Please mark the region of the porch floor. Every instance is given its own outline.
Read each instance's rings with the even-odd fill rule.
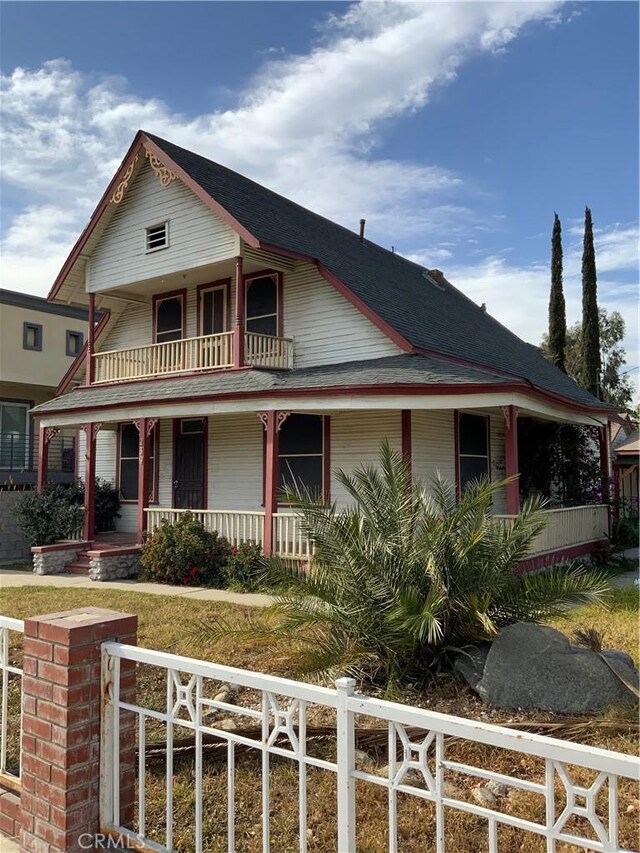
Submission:
[[[88,550],[95,551],[108,551],[114,548],[131,547],[136,546],[136,533],[111,531],[96,534],[91,546]]]

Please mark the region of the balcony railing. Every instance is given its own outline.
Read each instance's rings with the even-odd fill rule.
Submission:
[[[36,432],[26,435],[12,433],[0,433],[0,486],[7,484],[30,485],[36,483],[38,463],[38,449]],[[57,434],[50,439],[48,457],[47,482],[72,482],[76,475],[76,447],[73,435]]]
[[[233,332],[225,332],[217,334],[180,339],[174,341],[96,353],[94,357],[94,383],[98,384],[148,378],[170,374],[177,374],[219,369],[230,369],[233,365]],[[247,332],[245,336],[245,360],[247,365],[276,369],[289,369],[293,364],[293,342],[289,339]]]

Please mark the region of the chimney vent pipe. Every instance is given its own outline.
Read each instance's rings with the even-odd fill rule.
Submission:
[[[360,228],[359,237],[361,242],[364,242],[364,236],[366,220],[362,217],[360,220]]]

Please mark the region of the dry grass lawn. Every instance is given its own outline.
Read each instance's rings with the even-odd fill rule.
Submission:
[[[96,588],[84,590],[23,587],[0,591],[0,613],[17,618],[89,605],[102,606],[139,615],[139,645],[288,677],[297,677],[293,660],[285,654],[275,655],[259,643],[227,638],[212,647],[194,640],[189,631],[201,621],[217,617],[244,619],[255,610],[237,606]],[[608,611],[598,607],[583,608],[552,624],[569,635],[577,628],[593,627],[604,633],[604,646],[628,650],[638,663],[638,596],[634,590],[615,591]],[[288,759],[272,759],[270,768],[272,849],[281,853],[298,850],[298,765]],[[518,720],[562,721],[550,714],[516,714],[486,707],[454,679],[444,679],[428,693],[398,695],[398,701],[495,723],[506,723]],[[262,850],[261,825],[260,758],[253,750],[238,755],[236,774],[236,850],[255,852]],[[311,853],[335,851],[335,778],[325,770],[308,770],[308,848]],[[227,775],[226,759],[217,749],[205,761],[203,780],[206,852],[226,851]],[[386,789],[362,781],[357,784],[358,852],[375,853],[388,849],[388,797]],[[433,848],[435,825],[434,807],[417,797],[398,795],[398,846],[401,853],[418,853]],[[470,741],[448,744],[446,757],[543,782],[541,763],[518,753],[488,749]],[[189,751],[174,762],[175,806],[174,849],[183,853],[193,852],[194,756]],[[621,729],[606,730],[598,726],[599,720],[585,720],[580,737],[583,743],[637,755],[638,741],[624,723],[634,720],[634,711],[622,707],[610,709],[600,720],[621,720]],[[485,820],[447,808],[447,849],[460,853],[478,853],[489,849]],[[152,839],[164,841],[165,765],[163,757],[146,762],[147,827],[153,827]],[[639,791],[629,783],[622,783],[620,792],[621,846],[638,850]],[[514,789],[498,800],[497,808],[507,814],[544,822],[544,802],[541,796]],[[138,703],[150,708],[164,708],[166,683],[163,674],[141,666],[138,681]],[[544,851],[547,847],[541,838],[504,827],[499,830],[500,851]],[[446,779],[457,789],[456,798],[471,801],[476,781],[467,776],[450,774]],[[387,762],[386,746],[370,750],[369,772],[382,773]],[[19,694],[16,684],[10,694],[12,717],[8,726],[15,732],[19,714]],[[330,711],[310,715],[309,724],[332,724]],[[314,753],[333,760],[333,744],[315,744]],[[240,706],[256,707],[256,696],[247,691],[238,698]],[[165,738],[159,723],[148,725],[147,738]],[[20,660],[19,637],[15,637],[11,657]],[[581,848],[558,844],[557,853],[568,853]],[[606,797],[598,797],[598,811],[606,815]],[[593,777],[576,771],[581,784],[589,784]],[[190,733],[176,729],[176,738]]]

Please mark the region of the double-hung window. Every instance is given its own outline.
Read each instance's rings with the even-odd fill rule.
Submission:
[[[279,300],[278,273],[260,276],[246,280],[246,318],[245,323],[247,332],[273,336],[277,336],[279,327]]]
[[[279,436],[279,491],[301,489],[306,491],[317,498],[322,497],[324,488],[324,423],[322,415],[292,414],[283,423]]]
[[[227,331],[229,310],[228,301],[228,294],[229,290],[228,283],[224,282],[200,288],[200,310],[201,322],[200,335],[212,335]]]
[[[154,306],[155,314],[155,343],[161,343],[178,340],[184,337],[184,292],[179,294],[163,297],[156,297]]]
[[[138,501],[138,488],[139,434],[138,429],[134,423],[121,424],[119,435],[119,458],[118,485],[122,501]],[[155,473],[156,469],[155,462],[157,451],[157,431],[155,427],[150,435],[149,450],[149,491],[148,502],[153,502],[156,490]]]
[[[489,458],[489,420],[487,416],[465,413],[458,413],[458,438],[459,448],[458,459],[459,481],[460,492],[463,492],[467,485],[482,478],[488,478],[490,473]]]

